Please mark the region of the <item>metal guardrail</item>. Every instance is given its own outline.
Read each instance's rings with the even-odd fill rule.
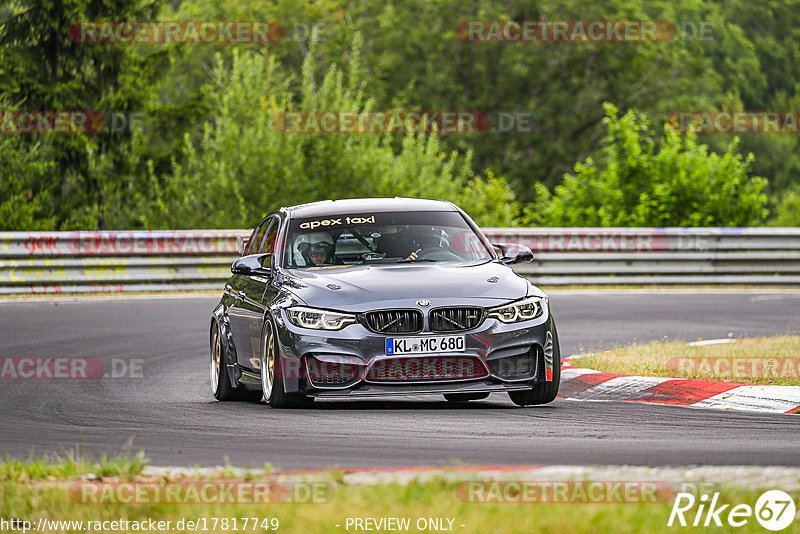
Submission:
[[[250,235],[247,230],[190,230],[186,231],[15,232],[0,233],[0,294],[77,293],[93,293],[143,291],[205,290],[221,289],[223,283],[230,275],[230,264],[236,256],[240,237]]]
[[[800,228],[489,228],[484,230],[491,242],[523,244],[534,250],[534,262],[515,266],[516,270],[542,285],[599,284],[800,284]],[[18,232],[0,233],[0,294],[125,292],[218,289],[230,275],[230,265],[237,254],[238,240],[250,234],[248,230],[191,230],[184,231],[48,232]]]
[[[542,285],[629,284],[740,284],[777,285],[800,284],[800,228],[760,228],[537,228],[515,229],[489,228],[484,230],[492,242],[511,242],[528,246],[534,251],[534,262],[517,266],[516,270]]]

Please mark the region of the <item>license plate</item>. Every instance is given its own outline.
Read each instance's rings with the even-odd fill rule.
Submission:
[[[423,354],[449,352],[463,352],[465,349],[465,335],[454,335],[452,336],[420,337],[386,338],[386,350],[386,355],[409,354]]]

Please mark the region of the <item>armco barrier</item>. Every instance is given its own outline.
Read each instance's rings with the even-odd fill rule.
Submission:
[[[202,290],[219,289],[230,274],[230,264],[236,256],[238,239],[250,233],[244,230],[189,230],[185,231],[31,232],[0,233],[0,294],[39,293],[90,293],[144,291]]]
[[[516,270],[542,285],[587,284],[800,284],[800,228],[489,228],[484,231],[492,242],[524,244],[534,251],[534,262],[515,266]],[[21,232],[0,233],[0,294],[27,293],[74,293],[219,289],[230,274],[230,264],[237,254],[238,239],[249,234],[248,230],[190,230],[171,231],[47,232],[43,233]]]
[[[534,251],[534,262],[517,266],[516,270],[542,285],[595,284],[800,284],[800,228],[761,228],[523,228],[519,229],[489,228],[484,230],[492,242],[510,242],[527,246]]]

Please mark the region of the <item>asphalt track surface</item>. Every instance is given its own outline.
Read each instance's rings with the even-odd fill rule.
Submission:
[[[144,450],[153,465],[211,466],[226,463],[246,467],[260,467],[268,463],[284,468],[447,465],[457,461],[473,464],[800,465],[800,420],[795,416],[705,410],[620,402],[585,402],[560,400],[543,407],[516,408],[504,394],[494,394],[485,400],[455,407],[434,396],[425,402],[407,398],[360,401],[318,401],[312,410],[274,410],[257,403],[218,403],[211,398],[208,374],[208,322],[216,297],[176,297],[88,299],[0,302],[0,357],[31,356],[84,356],[100,358],[108,368],[112,359],[142,360],[142,376],[88,380],[44,380],[0,379],[0,455],[24,456],[30,453],[113,453],[123,450]],[[800,292],[761,291],[573,292],[553,292],[551,304],[558,322],[563,354],[656,339],[686,340],[732,336],[741,337],[800,332]]]

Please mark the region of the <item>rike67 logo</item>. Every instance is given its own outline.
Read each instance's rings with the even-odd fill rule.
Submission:
[[[769,490],[762,494],[755,503],[755,507],[745,504],[732,505],[719,503],[719,492],[714,493],[710,498],[705,492],[697,498],[691,493],[677,493],[667,526],[716,526],[741,527],[747,524],[754,517],[759,524],[764,528],[771,531],[780,531],[786,528],[794,521],[796,512],[795,504],[791,496],[782,490]]]

